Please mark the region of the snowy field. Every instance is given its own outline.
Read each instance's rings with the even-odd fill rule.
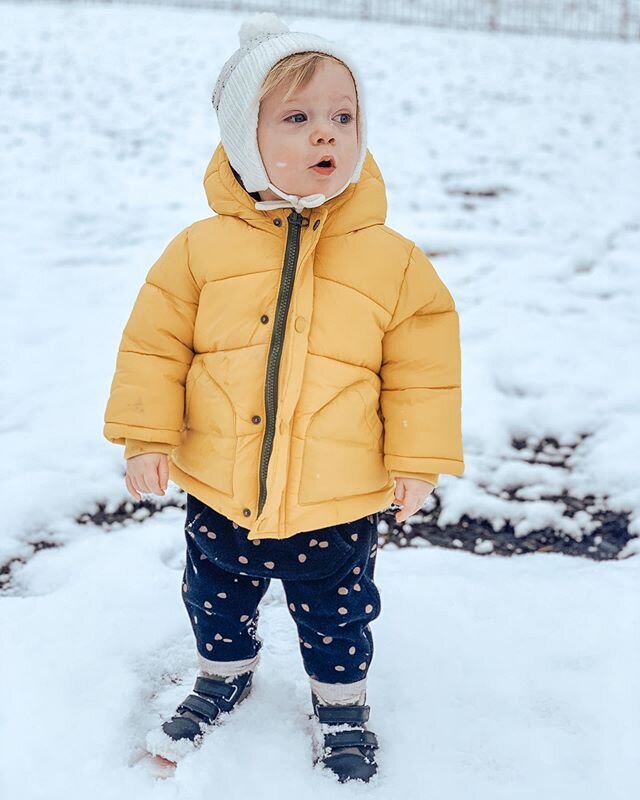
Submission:
[[[196,663],[189,623],[180,599],[184,513],[175,508],[110,531],[74,522],[102,501],[114,510],[126,497],[122,451],[102,439],[102,418],[123,326],[149,266],[179,229],[210,214],[200,180],[219,137],[209,97],[219,69],[234,48],[242,15],[193,9],[0,2],[0,231],[2,246],[0,442],[4,455],[0,566],[19,557],[0,603],[0,794],[24,799],[242,797],[251,792],[279,800],[360,796],[497,800],[630,798],[640,787],[640,557],[598,563],[546,554],[500,559],[438,549],[381,550],[376,568],[383,612],[372,626],[377,651],[369,675],[370,728],[381,738],[380,775],[370,786],[339,786],[311,769],[308,731],[309,695],[295,630],[276,582],[265,599],[260,631],[265,643],[255,695],[165,782],[157,782],[132,762],[145,737],[191,688]],[[369,145],[387,183],[390,225],[423,246],[457,299],[463,342],[463,410],[466,475],[440,479],[441,523],[453,524],[465,513],[500,526],[510,520],[520,534],[549,525],[579,539],[590,527],[589,516],[566,517],[557,495],[594,495],[610,509],[630,512],[630,531],[640,535],[640,391],[637,366],[640,296],[640,108],[632,86],[640,71],[638,44],[463,32],[285,17],[290,25],[348,42],[361,66],[369,96]],[[513,441],[527,438],[533,447],[545,437],[555,437],[571,454],[565,467],[533,462]],[[62,545],[33,554],[32,542]]]

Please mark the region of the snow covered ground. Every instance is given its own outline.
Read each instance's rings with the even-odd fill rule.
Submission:
[[[276,582],[265,599],[261,627],[265,649],[254,696],[167,782],[157,784],[129,762],[145,735],[191,689],[195,662],[188,620],[180,601],[183,513],[176,508],[110,532],[73,522],[103,500],[113,509],[125,498],[122,451],[101,438],[102,418],[123,325],[145,273],[174,233],[209,213],[200,179],[219,136],[209,98],[217,73],[235,45],[242,16],[172,8],[0,3],[0,227],[2,250],[0,442],[4,454],[0,565],[23,556],[1,601],[0,791],[26,798],[221,796],[237,799],[253,790],[271,798],[348,796],[480,798],[629,798],[640,782],[640,559],[595,563],[547,554],[505,560],[437,549],[381,550],[376,570],[384,609],[372,627],[377,648],[370,674],[371,727],[382,741],[378,784],[342,787],[310,771],[306,715],[311,705],[293,625]],[[442,522],[453,523],[463,514],[516,524],[520,533],[549,524],[580,537],[590,521],[563,516],[562,505],[545,496],[596,494],[612,509],[631,511],[631,530],[640,535],[640,409],[637,370],[640,226],[640,111],[631,83],[640,72],[638,44],[447,31],[286,18],[290,25],[350,42],[369,89],[370,148],[387,182],[390,224],[425,248],[457,299],[463,338],[463,404],[466,475],[441,479]],[[567,468],[529,463],[513,439],[553,437],[575,448]],[[63,545],[30,555],[37,540]],[[520,502],[506,502],[504,492],[522,486]]]

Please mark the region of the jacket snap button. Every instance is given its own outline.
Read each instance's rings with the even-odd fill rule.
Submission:
[[[306,320],[304,317],[300,316],[296,318],[294,325],[295,329],[297,332],[301,332],[305,329],[306,325]]]
[[[265,324],[269,321],[269,319],[268,315],[264,314],[260,317],[260,321]]]
[[[246,518],[247,517],[251,515],[251,510],[248,508],[244,508],[243,510],[243,514]]]
[[[252,416],[252,422],[257,424],[258,423],[261,421],[261,417],[259,415],[256,415]]]
[[[320,223],[320,220],[316,220],[313,225],[313,230],[316,230],[318,227]]]
[[[273,224],[277,226],[281,226],[282,225],[282,221],[280,218],[276,218],[273,220]]]

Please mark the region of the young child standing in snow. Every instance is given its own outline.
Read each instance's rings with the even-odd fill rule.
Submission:
[[[421,508],[441,472],[462,475],[459,321],[452,296],[423,252],[410,240],[385,225],[386,197],[383,178],[366,144],[366,104],[358,69],[337,44],[312,34],[291,31],[273,14],[256,14],[240,28],[240,47],[223,67],[212,95],[222,137],[205,172],[204,187],[215,216],[196,221],[175,237],[149,271],[124,330],[105,416],[104,436],[126,447],[126,486],[136,499],[143,492],[164,494],[169,477],[187,492],[186,562],[181,589],[196,641],[200,671],[193,691],[164,725],[154,751],[170,759],[199,741],[207,729],[248,695],[263,641],[257,634],[258,606],[273,577],[282,580],[310,684],[317,737],[313,757],[343,779],[369,779],[376,771],[376,735],[367,729],[366,680],[374,649],[369,623],[380,614],[380,596],[373,580],[379,512],[394,502],[403,507],[395,516],[399,522]]]

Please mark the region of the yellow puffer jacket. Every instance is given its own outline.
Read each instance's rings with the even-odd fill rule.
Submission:
[[[393,501],[395,476],[415,477],[437,483],[438,473],[463,474],[459,321],[452,296],[423,252],[411,241],[385,225],[386,195],[383,178],[369,150],[358,182],[319,207],[299,214],[292,209],[258,210],[232,171],[223,146],[219,143],[206,170],[204,184],[209,204],[217,215],[194,222],[173,239],[148,272],[123,333],[105,414],[104,436],[113,443],[126,445],[126,458],[144,452],[169,453],[169,475],[175,483],[249,531],[249,539],[287,538],[297,533],[349,521],[383,509]]]

